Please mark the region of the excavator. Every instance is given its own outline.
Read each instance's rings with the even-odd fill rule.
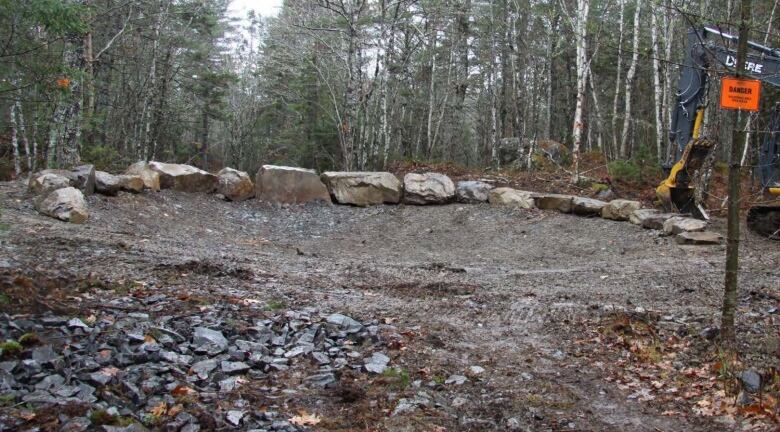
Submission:
[[[667,176],[656,189],[656,194],[666,210],[689,214],[701,218],[706,217],[706,212],[696,200],[693,187],[694,177],[713,148],[713,141],[701,136],[708,80],[708,71],[714,70],[721,74],[732,73],[736,65],[736,51],[728,47],[736,44],[738,38],[713,27],[689,28],[686,49],[686,55],[680,72],[675,109],[673,113],[669,135],[672,149],[670,157],[663,168]],[[747,216],[748,227],[755,232],[771,239],[780,240],[780,102],[775,107],[769,126],[769,133],[764,134],[758,157],[757,176],[761,182],[763,200],[749,209]],[[750,52],[745,63],[745,76],[760,80],[764,83],[780,88],[780,49],[772,48],[753,42],[748,42]]]

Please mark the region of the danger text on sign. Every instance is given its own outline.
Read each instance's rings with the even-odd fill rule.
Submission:
[[[759,80],[740,79],[733,77],[723,77],[721,88],[720,107],[723,109],[731,109],[749,111],[758,111],[760,98],[761,84]]]

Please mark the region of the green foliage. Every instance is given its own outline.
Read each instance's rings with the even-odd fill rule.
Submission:
[[[89,163],[95,165],[95,169],[102,170],[112,171],[121,165],[123,165],[121,156],[116,149],[105,145],[94,145],[90,146],[85,146],[82,150],[82,159],[85,163]]]
[[[645,146],[641,146],[638,150],[633,158],[625,161],[621,160],[613,161],[608,164],[609,172],[612,178],[616,180],[635,182],[641,182],[659,178],[662,174],[661,168],[656,158],[650,154],[649,148]]]
[[[20,21],[42,26],[47,32],[54,36],[60,36],[68,34],[82,34],[88,31],[87,16],[88,10],[82,3],[57,0],[0,0],[0,16],[13,17]]]

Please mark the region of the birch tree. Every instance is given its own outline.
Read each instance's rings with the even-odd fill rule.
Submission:
[[[624,118],[620,144],[620,158],[627,158],[629,153],[628,145],[628,141],[632,118],[632,93],[637,67],[639,55],[640,19],[642,0],[636,0],[635,7],[633,25],[634,25],[633,32],[632,57],[626,77]]]
[[[579,176],[580,150],[584,125],[583,113],[586,96],[586,89],[588,77],[587,40],[587,23],[590,5],[588,0],[577,0],[577,8],[575,22],[576,63],[577,73],[576,96],[576,105],[572,130],[573,144],[572,152],[573,160],[573,173],[572,182],[579,182]]]

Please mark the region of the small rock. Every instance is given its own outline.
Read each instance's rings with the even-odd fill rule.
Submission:
[[[87,330],[91,330],[91,328],[80,319],[78,318],[74,318],[70,320],[69,320],[67,324],[69,328],[81,328]]]
[[[454,384],[455,385],[461,385],[468,381],[468,378],[464,376],[460,375],[452,375],[446,379],[445,382],[446,385]]]
[[[303,380],[308,384],[317,387],[328,387],[336,383],[336,379],[334,374],[330,372],[315,374],[307,377]]]
[[[54,351],[51,345],[45,345],[47,346],[38,347],[33,350],[31,355],[32,359],[42,364],[47,364],[55,361],[60,358]]]
[[[363,325],[359,322],[345,315],[336,313],[328,316],[326,321],[331,324],[337,325],[342,330],[348,333],[357,333],[363,329]]]
[[[89,377],[90,381],[100,386],[104,386],[111,382],[113,378],[112,374],[108,374],[100,371],[90,374]]]
[[[481,374],[485,372],[485,370],[482,366],[474,365],[469,367],[469,372],[472,376],[476,376]]]
[[[237,362],[221,361],[221,371],[230,374],[235,373],[244,372],[252,368],[249,365],[243,362]]]
[[[740,380],[745,390],[750,393],[756,393],[760,390],[762,382],[761,375],[754,370],[745,370],[740,375]]]
[[[371,357],[365,360],[365,369],[369,372],[380,374],[384,372],[387,368],[390,358],[383,354],[378,352],[374,352]]]
[[[713,340],[717,338],[719,336],[720,332],[719,328],[717,327],[707,327],[702,330],[699,334],[702,338],[709,340]]]
[[[228,341],[220,331],[210,329],[203,327],[196,327],[194,333],[193,341],[195,345],[200,346],[210,343],[215,345],[223,350],[227,349]]]
[[[231,410],[227,412],[226,416],[226,420],[231,424],[234,426],[239,426],[245,414],[245,412],[244,411],[236,410]]]
[[[217,368],[217,360],[211,359],[200,361],[192,365],[191,369],[192,373],[193,373],[203,380],[207,379],[210,372]]]
[[[455,397],[452,402],[452,406],[456,408],[460,407],[464,405],[468,402],[468,400],[462,397]]]

